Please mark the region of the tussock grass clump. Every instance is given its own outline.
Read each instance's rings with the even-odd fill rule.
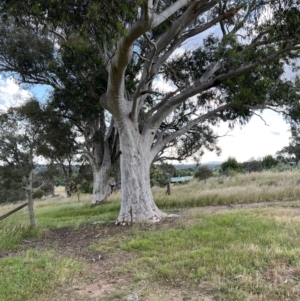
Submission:
[[[22,223],[14,222],[14,221],[10,219],[5,222],[3,221],[0,225],[0,251],[7,250],[11,250],[19,248],[19,246],[22,240],[31,237],[37,237],[41,231],[37,230],[30,229],[28,225],[23,226],[25,225]]]
[[[62,284],[67,281],[71,285],[72,280],[81,269],[82,271],[82,264],[70,258],[59,258],[52,252],[45,252],[29,250],[21,256],[8,257],[1,260],[0,263],[0,300],[3,301],[12,300],[16,301],[33,300],[44,300],[45,296],[53,291],[56,286]]]

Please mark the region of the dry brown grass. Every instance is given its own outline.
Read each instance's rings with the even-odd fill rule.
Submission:
[[[278,173],[272,172],[268,172],[245,174],[238,174],[233,177],[217,177],[208,179],[206,182],[194,180],[187,184],[181,185],[172,185],[171,190],[171,196],[165,195],[166,189],[154,188],[153,191],[155,200],[164,207],[165,203],[174,201],[180,206],[181,202],[187,206],[219,205],[226,204],[251,203],[282,200],[290,200],[297,199],[300,195],[300,172],[296,170]]]

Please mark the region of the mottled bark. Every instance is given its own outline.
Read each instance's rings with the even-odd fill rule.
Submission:
[[[109,165],[104,165],[100,166],[97,170],[93,171],[93,196],[92,203],[95,204],[108,199],[108,198],[111,194],[111,190],[110,183],[109,184],[111,170],[112,164],[107,164]]]
[[[160,210],[159,210],[154,201],[150,185],[150,166],[151,162],[148,144],[145,140],[145,136],[142,136],[132,125],[130,121],[124,126],[124,122],[119,130],[120,138],[120,144],[121,158],[120,162],[121,166],[121,180],[122,184],[121,189],[121,209],[116,224],[130,224],[136,222],[156,222],[167,215]]]

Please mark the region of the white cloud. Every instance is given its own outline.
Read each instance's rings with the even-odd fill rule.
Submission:
[[[8,107],[15,106],[19,106],[32,96],[29,92],[25,90],[20,88],[20,87],[15,81],[13,78],[3,79],[3,78],[0,74],[0,110],[4,110],[5,111]]]
[[[229,156],[234,157],[240,162],[246,161],[252,158],[261,158],[267,155],[274,155],[285,146],[289,145],[289,136],[290,138],[289,126],[283,119],[281,116],[276,113],[269,110],[267,110],[261,115],[267,124],[255,115],[249,123],[241,128],[238,126],[226,136],[219,139],[218,145],[222,148],[222,153],[219,157],[215,154],[207,151],[200,161],[204,163],[211,161],[225,161]],[[220,128],[216,130],[219,135],[224,135],[228,129],[226,124],[223,124]]]
[[[178,48],[172,53],[172,55],[170,57],[170,59],[177,58],[175,57],[180,57],[190,48],[186,47],[182,47],[182,46]]]
[[[157,79],[153,82],[153,86],[154,90],[158,90],[158,91],[166,93],[171,92],[175,90],[176,90],[176,88],[171,82],[163,80],[162,76],[160,74]]]

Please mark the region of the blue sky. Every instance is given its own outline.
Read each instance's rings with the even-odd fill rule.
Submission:
[[[42,85],[35,85],[31,87],[30,88],[29,90],[32,95],[40,101],[44,103],[47,100],[48,96],[52,89],[50,86]]]
[[[218,157],[215,153],[208,152],[201,158],[201,163],[212,161],[224,161],[231,155],[241,162],[249,160],[251,158],[260,158],[269,154],[274,155],[279,150],[288,145],[290,136],[289,127],[282,118],[281,116],[269,110],[264,112],[262,115],[263,120],[255,115],[248,124],[242,127],[237,125],[234,130],[228,132],[228,125],[225,123],[221,124],[218,128],[215,128],[216,133],[221,136],[226,134],[228,135],[219,139],[219,145],[222,149],[222,154]],[[4,109],[8,107],[17,105],[29,98],[32,94],[41,100],[45,101],[49,89],[42,86],[31,87],[30,92],[22,89],[11,79],[0,77],[0,109]],[[192,159],[187,162],[193,162]]]

